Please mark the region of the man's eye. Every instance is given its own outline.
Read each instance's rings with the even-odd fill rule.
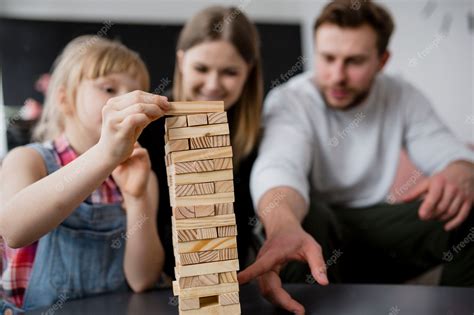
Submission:
[[[207,68],[203,66],[196,66],[195,69],[197,71],[203,73],[207,72]]]

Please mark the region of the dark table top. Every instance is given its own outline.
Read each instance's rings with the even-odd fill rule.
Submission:
[[[306,314],[331,315],[335,314],[352,315],[376,315],[474,315],[474,288],[432,287],[424,286],[402,285],[331,285],[324,287],[316,285],[295,284],[285,286],[292,296],[301,302],[306,307]],[[108,314],[126,315],[169,314],[178,314],[177,298],[172,295],[172,290],[158,290],[140,294],[126,293],[108,294],[81,300],[74,300],[57,303],[51,307],[27,313],[33,315],[47,314],[48,309],[57,314],[66,314],[70,315],[81,314],[99,315]],[[274,307],[260,296],[257,285],[252,284],[241,286],[240,291],[242,314],[260,315],[273,314],[290,314]]]

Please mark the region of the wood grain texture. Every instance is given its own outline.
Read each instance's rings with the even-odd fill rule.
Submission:
[[[209,124],[214,124],[227,123],[228,121],[226,112],[219,112],[215,113],[208,113],[207,115]]]
[[[213,125],[209,125],[189,127],[178,128],[168,129],[168,138],[170,141],[173,140],[194,138],[208,136],[225,135],[229,135],[229,128],[228,124],[217,124]]]
[[[227,147],[213,148],[207,149],[203,149],[184,151],[174,152],[170,153],[170,164],[174,163],[183,162],[196,161],[213,159],[232,158],[233,154],[232,153],[232,147]],[[216,161],[213,162],[216,163]]]
[[[207,125],[208,123],[208,118],[207,114],[195,114],[193,115],[187,115],[187,122],[188,126],[190,126]]]
[[[166,113],[166,115],[171,116],[192,114],[199,113],[222,112],[224,112],[224,101],[195,101],[193,102],[169,102],[170,106],[169,110]]]

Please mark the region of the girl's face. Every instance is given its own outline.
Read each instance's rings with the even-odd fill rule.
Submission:
[[[74,137],[80,134],[82,139],[87,139],[88,146],[91,146],[98,142],[100,137],[102,121],[102,109],[109,99],[141,88],[138,82],[134,77],[126,73],[117,73],[94,79],[84,79],[79,85],[76,95],[75,105],[69,113],[66,113],[67,119],[71,122],[69,126],[73,128],[66,128],[66,131],[78,133]],[[68,126],[68,120],[65,124]]]
[[[185,51],[179,50],[177,54],[179,70],[182,75],[182,83],[185,99],[191,101],[212,101],[223,100],[226,111],[235,104],[240,97],[249,72],[249,66],[230,42],[222,40],[210,41],[199,44]]]

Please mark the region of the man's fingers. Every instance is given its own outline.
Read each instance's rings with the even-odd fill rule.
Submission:
[[[253,279],[258,277],[271,270],[278,264],[278,258],[270,252],[267,252],[260,257],[252,264],[238,274],[238,280],[240,284],[245,284]]]
[[[433,213],[438,203],[442,196],[443,191],[444,183],[441,179],[438,179],[430,181],[428,192],[424,200],[419,209],[419,215],[421,219],[428,219],[432,218]]]
[[[457,214],[453,219],[446,223],[444,227],[446,231],[449,231],[459,226],[468,216],[470,212],[472,205],[472,201],[468,200],[465,200],[460,210]]]
[[[317,282],[322,285],[327,285],[329,282],[327,276],[327,270],[325,262],[322,253],[321,247],[314,241],[304,246],[304,255],[309,266],[311,270],[312,275]]]
[[[454,217],[459,211],[461,206],[464,201],[464,198],[461,196],[463,195],[458,194],[454,199],[449,207],[448,211],[443,214],[440,219],[440,221],[446,221]]]
[[[428,191],[429,185],[429,179],[424,179],[421,183],[414,188],[410,192],[400,198],[404,202],[409,202],[419,198],[425,193]]]
[[[442,198],[440,200],[434,212],[434,214],[433,218],[439,219],[441,216],[448,212],[450,206],[454,199],[457,195],[457,188],[452,185],[447,184],[444,186]]]
[[[282,308],[295,314],[304,314],[305,310],[303,306],[291,297],[282,287],[280,276],[273,270],[269,272],[262,275],[259,279],[259,284],[262,295],[274,304]]]

